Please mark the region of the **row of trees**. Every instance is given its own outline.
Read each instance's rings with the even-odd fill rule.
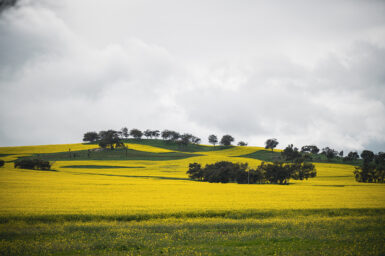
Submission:
[[[129,131],[125,126],[119,131],[111,130],[96,132],[87,132],[84,134],[83,141],[92,143],[99,142],[100,147],[107,147],[112,148],[122,146],[121,139],[127,139],[130,137],[136,139],[140,139],[144,136],[148,139],[156,138],[155,139],[160,137],[164,140],[172,142],[176,142],[183,145],[192,144],[200,144],[201,139],[191,134],[187,133],[181,134],[175,131],[171,130],[164,130],[160,132],[159,130],[152,130],[148,129],[143,132],[138,129],[132,129]],[[223,135],[219,142],[217,135],[211,134],[208,138],[209,143],[215,145],[219,144],[225,146],[230,146],[234,142],[234,138],[230,135]],[[247,146],[246,142],[241,141],[237,144],[240,146]]]
[[[187,173],[192,180],[220,183],[235,182],[241,184],[288,184],[290,179],[301,180],[311,178],[316,176],[316,170],[314,165],[306,162],[286,163],[281,163],[277,162],[273,163],[268,163],[262,162],[262,164],[255,169],[248,169],[248,163],[234,163],[225,161],[221,161],[213,164],[207,164],[203,169],[200,163],[190,163]]]
[[[302,146],[301,150],[298,148],[293,146],[293,144],[290,144],[282,151],[281,155],[284,160],[289,161],[293,161],[298,158],[303,158],[310,161],[313,160],[313,157],[319,155],[323,155],[329,160],[336,158],[342,159],[345,162],[350,162],[358,160],[360,157],[359,153],[353,151],[344,156],[344,152],[335,150],[329,147],[322,148],[321,151],[317,146],[313,145],[308,145]],[[275,148],[278,143],[275,139],[270,139],[265,142],[265,149],[271,149]]]

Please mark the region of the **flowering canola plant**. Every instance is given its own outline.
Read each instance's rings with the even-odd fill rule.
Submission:
[[[385,184],[356,183],[353,176],[354,166],[339,164],[315,163],[317,171],[317,178],[301,181],[291,180],[291,184],[286,186],[269,184],[257,185],[237,184],[233,183],[225,184],[191,181],[186,174],[189,163],[197,162],[203,165],[219,161],[246,162],[253,168],[260,164],[260,160],[246,158],[237,156],[253,153],[264,148],[254,147],[233,147],[229,149],[204,152],[195,152],[196,156],[179,160],[157,161],[130,160],[108,161],[100,160],[84,161],[57,161],[53,163],[52,171],[46,171],[15,169],[12,162],[7,162],[0,170],[0,215],[79,214],[137,214],[219,211],[225,210],[314,209],[339,208],[385,208]],[[1,160],[11,161],[20,156],[68,151],[69,147],[73,151],[97,148],[97,145],[74,144],[20,147],[0,147]],[[127,144],[128,148],[143,151],[160,153],[173,151],[145,145]],[[111,168],[94,168],[94,166],[111,166]]]

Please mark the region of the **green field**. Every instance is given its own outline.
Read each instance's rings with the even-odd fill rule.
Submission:
[[[7,162],[0,170],[0,255],[385,255],[385,184],[357,183],[353,176],[354,166],[340,163],[315,163],[318,177],[303,181],[291,180],[289,185],[264,184],[260,185],[208,183],[189,180],[186,174],[189,163],[196,162],[204,164],[220,161],[247,162],[252,169],[270,156],[280,154],[255,147],[238,147],[224,148],[205,146],[181,152],[177,150],[164,141],[144,140],[128,143],[128,154],[123,150],[92,152],[93,158],[88,156],[88,149],[98,148],[95,144],[75,144],[0,148],[0,157]],[[38,156],[51,161],[53,171],[13,169],[13,162],[18,157]],[[75,158],[69,155],[69,148],[74,153],[80,153]]]

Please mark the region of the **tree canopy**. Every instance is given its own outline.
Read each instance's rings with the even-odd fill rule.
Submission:
[[[234,138],[230,135],[224,135],[221,139],[220,144],[224,146],[230,146],[234,140]]]
[[[273,152],[273,149],[280,143],[276,140],[278,139],[273,138],[271,139],[266,140],[265,145],[265,149],[271,149]]]

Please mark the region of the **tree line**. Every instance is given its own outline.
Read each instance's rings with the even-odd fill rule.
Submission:
[[[174,142],[181,145],[196,144],[201,144],[201,139],[189,133],[181,133],[171,130],[166,129],[162,131],[156,130],[152,130],[148,129],[144,131],[135,128],[130,130],[124,126],[120,131],[113,130],[109,130],[97,132],[93,131],[85,133],[83,137],[84,142],[94,143],[98,143],[100,147],[113,149],[115,148],[124,147],[122,140],[125,139],[131,138],[139,140],[144,136],[148,139],[158,139],[159,137],[166,141],[170,142]],[[211,134],[208,138],[209,143],[215,146],[219,143],[220,145],[225,146],[231,146],[235,139],[231,135],[225,134],[219,141],[217,135]],[[240,146],[247,146],[247,142],[241,141],[237,144]]]
[[[235,182],[239,184],[289,184],[289,179],[302,180],[311,178],[316,176],[316,170],[313,164],[306,162],[284,163],[280,162],[268,163],[262,162],[256,169],[248,169],[248,163],[234,163],[226,161],[221,161],[213,164],[206,164],[204,168],[198,163],[190,163],[187,173],[191,179],[199,181],[204,181],[212,183],[222,183]]]
[[[349,162],[356,161],[361,158],[363,163],[355,167],[354,174],[356,181],[360,182],[379,183],[385,183],[385,152],[380,152],[376,154],[369,150],[363,150],[360,155],[357,152],[351,151],[345,157],[342,150],[340,152],[328,147],[324,147],[320,154],[325,155],[328,160],[329,161],[335,158],[342,159],[343,162]],[[318,154],[320,150],[314,145],[303,146],[299,152],[299,149],[290,144],[281,152],[281,156],[284,161],[292,161],[296,162],[301,161],[312,161],[314,156]]]

